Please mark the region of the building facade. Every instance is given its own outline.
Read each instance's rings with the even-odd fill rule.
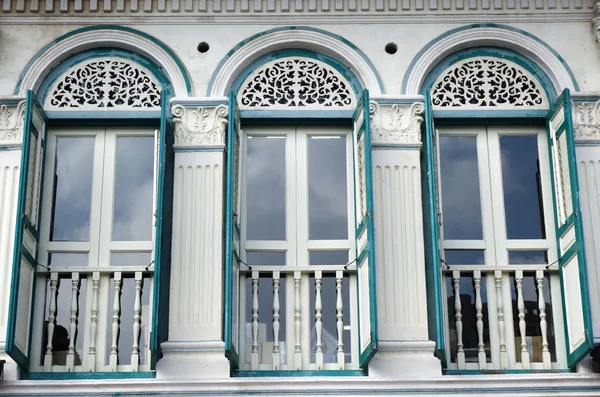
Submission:
[[[594,370],[595,345],[600,343],[600,174],[600,12],[594,2],[542,0],[359,0],[108,0],[28,1],[4,0],[0,20],[0,359],[5,360],[0,395],[440,395],[600,395],[600,377]]]

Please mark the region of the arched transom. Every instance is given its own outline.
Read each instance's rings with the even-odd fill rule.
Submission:
[[[121,57],[98,57],[74,65],[66,71],[52,84],[45,101],[45,108],[57,110],[96,110],[101,109],[124,110],[128,109],[143,110],[153,110],[160,109],[161,85],[150,71],[137,63]]]
[[[257,110],[265,108],[274,109],[353,109],[356,105],[356,96],[348,80],[338,71],[330,65],[315,59],[304,57],[285,57],[265,63],[248,76],[239,89],[237,98],[240,109],[252,109]]]
[[[431,93],[433,108],[444,109],[548,109],[548,100],[545,92],[539,81],[528,71],[516,63],[503,59],[492,57],[478,57],[464,60],[454,64],[443,72],[437,79],[433,85]]]

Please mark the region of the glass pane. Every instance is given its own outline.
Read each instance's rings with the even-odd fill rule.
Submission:
[[[441,136],[439,140],[442,206],[444,239],[483,239],[478,163],[477,145],[476,136]]]
[[[282,266],[286,265],[286,252],[247,252],[246,257],[246,263],[251,266],[269,265],[276,266]]]
[[[246,171],[247,193],[246,201],[247,221],[247,239],[254,240],[285,240],[286,236],[285,229],[285,199],[286,195],[285,186],[285,175],[286,171],[285,162],[285,137],[258,137],[248,137],[247,144],[247,158]]]
[[[317,251],[313,251],[309,253],[311,265],[346,265],[348,262],[348,251],[335,251],[329,252]]]
[[[308,153],[309,221],[309,239],[313,240],[330,239],[348,239],[347,181],[346,142],[346,137],[314,137],[308,137]]]
[[[143,266],[145,267],[150,265],[152,260],[151,257],[152,257],[151,253],[116,253],[112,252],[111,255],[111,266]]]
[[[87,266],[89,265],[87,253],[48,253],[48,266]]]
[[[531,136],[500,136],[500,143],[505,210],[507,239],[545,239],[545,234],[539,164],[537,135]]]
[[[485,264],[484,250],[445,250],[444,252],[445,254],[444,261],[449,265],[476,265]]]
[[[58,137],[56,144],[56,158],[54,172],[54,190],[51,235],[51,241],[88,241],[90,232],[90,217],[95,137]]]
[[[548,264],[547,251],[509,251],[508,254],[509,260],[509,264]]]
[[[154,164],[154,137],[117,137],[115,163],[115,186],[113,228],[113,241],[147,241],[152,239],[153,217],[153,186]]]

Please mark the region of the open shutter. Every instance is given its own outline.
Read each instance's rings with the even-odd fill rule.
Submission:
[[[365,369],[378,348],[378,332],[376,302],[375,248],[374,237],[372,172],[369,101],[369,94],[366,88],[359,100],[353,116],[353,141],[356,235],[356,259],[358,291],[359,330],[359,364],[361,368]]]
[[[19,194],[17,209],[12,274],[6,348],[6,352],[25,370],[29,370],[31,328],[38,257],[39,223],[40,218],[39,213],[42,192],[41,188],[44,163],[47,118],[40,104],[32,92],[27,91],[20,171]]]
[[[554,206],[558,259],[562,294],[568,364],[571,369],[592,350],[593,342],[587,283],[582,223],[580,211],[578,178],[576,165],[570,93],[566,88],[555,102],[546,118],[550,153],[554,198]]]
[[[240,228],[239,205],[239,185],[240,181],[239,174],[240,144],[240,120],[239,111],[237,107],[233,90],[229,95],[227,147],[226,190],[225,231],[225,293],[224,338],[226,354],[230,361],[231,369],[239,369],[239,294],[240,272]]]
[[[170,268],[171,225],[173,178],[173,126],[167,92],[163,90],[161,96],[161,110],[160,129],[156,131],[155,142],[155,212],[154,283],[153,297],[152,330],[150,341],[150,347],[152,354],[151,361],[153,368],[160,356],[160,344],[168,339],[168,323]]]
[[[422,192],[426,271],[428,313],[429,338],[436,342],[436,355],[444,364],[446,356],[445,354],[443,300],[439,240],[439,230],[437,190],[437,169],[436,165],[437,151],[437,138],[435,132],[431,100],[429,91],[425,93],[425,130],[423,135],[421,157]]]

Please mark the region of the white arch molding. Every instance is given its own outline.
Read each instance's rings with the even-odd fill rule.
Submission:
[[[541,42],[530,36],[514,30],[493,26],[485,26],[483,27],[475,27],[457,31],[439,39],[425,50],[412,65],[403,88],[403,93],[407,95],[416,95],[421,93],[422,84],[429,73],[436,65],[449,55],[458,51],[469,48],[481,46],[493,46],[511,49],[526,56],[534,62],[547,74],[557,93],[561,92],[565,88],[576,89],[568,69],[554,52]]]
[[[207,93],[207,97],[225,97],[237,76],[251,63],[256,59],[268,53],[279,50],[292,48],[309,50],[328,55],[340,61],[354,73],[364,88],[368,88],[372,96],[382,94],[378,78],[369,63],[357,49],[337,38],[318,31],[298,28],[272,31],[247,42],[236,50],[215,72]]]
[[[171,54],[150,39],[129,31],[116,29],[93,29],[71,35],[48,47],[34,59],[24,74],[17,95],[25,95],[26,91],[30,89],[36,92],[43,80],[52,69],[62,61],[72,55],[87,50],[102,47],[113,47],[128,50],[143,55],[161,67],[172,85],[175,96],[188,97],[185,77]]]

